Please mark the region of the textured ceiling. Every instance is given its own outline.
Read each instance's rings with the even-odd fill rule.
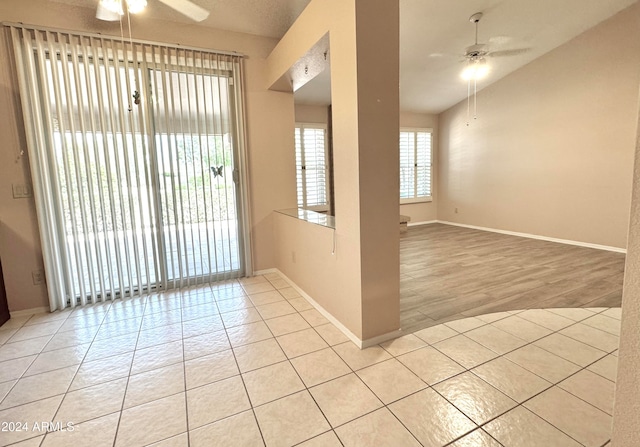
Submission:
[[[209,18],[198,24],[214,28],[277,38],[282,37],[291,25],[311,0],[190,0],[194,3],[210,11]],[[148,5],[143,14],[152,18],[185,23],[195,23],[157,0],[147,0]],[[50,1],[94,8],[98,6],[99,0],[50,0]]]
[[[400,104],[402,110],[435,113],[445,110],[466,97],[467,85],[458,77],[463,66],[461,61],[465,48],[473,43],[474,29],[468,18],[479,10],[485,14],[480,23],[479,41],[490,45],[494,49],[531,48],[528,52],[515,56],[490,59],[491,73],[478,87],[483,88],[566,42],[632,4],[637,0],[400,0]],[[191,0],[195,3],[211,11],[210,17],[199,25],[271,37],[280,38],[292,24],[310,0]],[[296,92],[296,102],[321,104],[330,102],[330,79],[326,71]],[[148,0],[148,7],[144,14],[154,18],[185,23],[191,22],[157,0]],[[51,0],[51,1],[95,8],[99,0]],[[384,63],[385,54],[380,54],[380,63]]]

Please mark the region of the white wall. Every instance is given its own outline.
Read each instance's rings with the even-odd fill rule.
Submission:
[[[626,247],[637,110],[637,91],[640,78],[640,46],[639,5],[631,7],[485,89],[478,96],[478,120],[467,127],[466,101],[440,114],[440,131],[438,219],[448,221],[617,247]]]

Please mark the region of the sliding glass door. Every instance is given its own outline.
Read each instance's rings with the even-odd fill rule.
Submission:
[[[122,43],[89,36],[55,35],[35,30],[31,37],[14,35],[14,42],[25,42],[16,52],[26,117],[32,117],[27,127],[47,276],[53,280],[50,289],[52,309],[130,295],[242,276],[245,269],[239,154],[241,107],[238,103],[240,71],[237,57],[144,44],[133,52],[121,47]]]
[[[136,294],[155,286],[162,274],[159,268],[158,241],[153,230],[156,220],[154,194],[151,183],[154,172],[150,159],[147,131],[141,113],[134,114],[128,99],[128,88],[141,74],[140,70],[82,58],[49,57],[50,52],[41,67],[41,80],[46,83],[44,103],[50,119],[46,138],[52,168],[49,188],[51,203],[58,221],[57,234],[62,244],[58,254],[65,269],[65,279],[75,296],[96,298],[105,295]]]
[[[199,71],[191,73],[169,69],[165,70],[149,70],[152,96],[165,99],[155,102],[154,114],[155,132],[154,138],[157,157],[159,210],[166,282],[194,281],[219,278],[241,271],[242,266],[239,225],[237,152],[234,143],[236,139],[230,111],[233,107],[233,93],[230,88],[231,77]]]

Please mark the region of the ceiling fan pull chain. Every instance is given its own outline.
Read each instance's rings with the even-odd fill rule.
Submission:
[[[471,79],[468,79],[468,85],[467,104],[467,121],[466,125],[469,126],[470,118],[470,89]]]
[[[477,78],[474,78],[474,120],[478,119],[477,118]]]
[[[122,19],[122,15],[119,15],[119,21],[121,37],[122,50],[123,54],[123,62],[126,67],[127,54],[126,45],[124,37],[124,33]],[[131,98],[128,98],[129,103],[128,104],[128,112],[132,112]],[[115,57],[119,57],[117,55],[117,50],[116,53]]]
[[[131,23],[131,18],[129,8],[127,8],[127,17],[129,34],[129,38],[132,54],[132,60],[135,70],[135,61],[136,59],[135,50],[132,38]],[[138,86],[138,81],[136,76],[134,76],[133,81],[134,87],[134,91],[132,95],[134,100],[134,104],[140,105],[140,92]],[[131,104],[130,107],[131,110]]]

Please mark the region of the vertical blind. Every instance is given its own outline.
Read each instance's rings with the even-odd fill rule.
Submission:
[[[399,147],[400,153],[400,199],[418,199],[432,196],[432,136],[430,131],[422,130],[401,130]]]
[[[326,129],[323,125],[297,123],[295,129],[296,174],[298,207],[322,210],[328,210],[328,177],[326,155]]]
[[[51,310],[114,298],[239,276],[250,268],[246,233],[247,201],[243,123],[242,60],[239,56],[89,35],[18,26],[10,26],[20,88]]]

